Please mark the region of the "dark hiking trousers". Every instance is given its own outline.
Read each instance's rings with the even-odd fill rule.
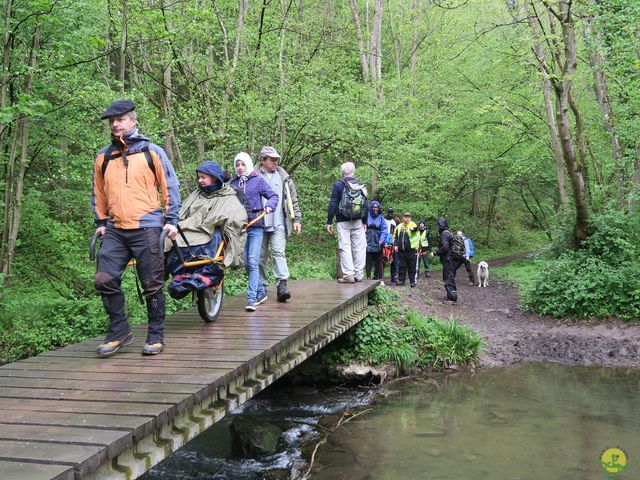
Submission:
[[[403,284],[408,277],[411,284],[415,283],[417,263],[417,250],[410,249],[408,250],[400,250],[396,253],[399,260],[398,269],[398,281]]]
[[[124,230],[108,227],[105,234],[99,251],[97,269],[95,277],[95,288],[100,294],[106,311],[110,319],[109,329],[105,342],[121,339],[129,333],[130,329],[125,311],[125,300],[121,285],[121,278],[124,270],[131,259],[135,257],[137,274],[140,280],[146,300],[148,319],[148,330],[147,343],[163,342],[165,307],[165,301],[162,289],[164,282],[164,258],[159,253],[159,238],[162,228],[148,228]]]
[[[475,282],[474,276],[470,260],[464,259],[464,262],[465,268],[469,277],[469,281],[472,283],[476,283]]]
[[[457,301],[457,290],[455,278],[458,268],[464,263],[464,259],[459,260],[451,259],[450,257],[446,257],[443,266],[443,279],[446,291],[447,299],[453,301]]]
[[[366,256],[366,261],[365,270],[367,279],[371,278],[371,274],[372,268],[374,272],[373,277],[374,280],[382,279],[382,252],[371,252],[367,251]]]
[[[393,258],[390,264],[390,278],[392,282],[393,282],[397,281],[398,265],[399,262],[398,257],[398,253],[394,252]]]
[[[423,253],[425,254],[419,256],[418,267],[418,271],[420,268],[420,264],[422,264],[424,268],[424,273],[426,274],[430,272],[429,257],[430,257],[429,253]],[[419,274],[419,271],[416,273]]]

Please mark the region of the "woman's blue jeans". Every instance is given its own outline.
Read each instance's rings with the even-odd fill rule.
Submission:
[[[248,275],[247,302],[249,304],[255,303],[257,299],[264,295],[264,287],[260,281],[259,274],[259,262],[264,230],[264,228],[254,227],[247,230],[247,239],[244,251],[244,259],[245,269]]]

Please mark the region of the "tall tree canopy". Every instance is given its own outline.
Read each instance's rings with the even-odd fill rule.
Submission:
[[[552,218],[565,209],[575,218],[577,240],[589,236],[589,213],[611,207],[627,213],[637,210],[640,163],[639,123],[640,99],[640,3],[621,0],[240,0],[2,0],[2,71],[0,83],[0,186],[3,215],[0,257],[5,286],[12,278],[16,264],[24,272],[45,269],[47,278],[71,278],[60,291],[82,296],[90,286],[74,277],[74,260],[84,257],[84,240],[92,226],[88,201],[93,155],[108,139],[108,129],[96,117],[112,99],[127,97],[136,100],[142,129],[165,148],[183,179],[190,180],[195,163],[212,157],[228,168],[238,149],[256,153],[264,144],[273,144],[282,153],[284,166],[301,179],[309,218],[320,223],[327,194],[316,186],[330,183],[340,162],[353,158],[376,198],[432,216],[446,213],[460,222],[480,221],[489,242],[493,231],[515,223],[551,232]]]

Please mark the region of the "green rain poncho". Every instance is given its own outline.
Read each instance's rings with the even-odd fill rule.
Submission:
[[[214,229],[219,226],[223,229],[223,237],[226,241],[224,262],[225,267],[237,268],[243,266],[243,252],[246,239],[246,234],[241,233],[243,227],[247,222],[246,210],[237,198],[235,190],[225,183],[220,189],[212,193],[205,192],[200,189],[193,191],[181,204],[179,225],[191,246],[201,245],[211,241]],[[187,246],[181,235],[177,235],[176,241],[181,248]],[[169,250],[171,245],[168,241],[164,250]]]

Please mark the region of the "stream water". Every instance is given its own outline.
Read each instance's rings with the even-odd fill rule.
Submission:
[[[583,480],[615,478],[640,478],[640,371],[597,367],[573,367],[544,363],[528,363],[515,366],[480,370],[473,374],[440,375],[432,378],[397,381],[380,390],[370,410],[346,423],[330,435],[317,453],[311,476],[313,480],[388,479],[508,479],[513,480],[568,479]],[[267,415],[270,421],[293,420],[292,427],[284,432],[282,453],[249,460],[236,458],[230,450],[229,419],[213,427],[148,473],[143,479],[169,478],[186,480],[223,478],[234,479],[278,478],[300,455],[300,444],[320,437],[323,431],[312,427],[324,416],[333,414],[336,419],[344,409],[363,410],[373,399],[371,391],[302,389],[285,385],[272,387],[235,414]],[[601,459],[613,464],[606,472]]]

